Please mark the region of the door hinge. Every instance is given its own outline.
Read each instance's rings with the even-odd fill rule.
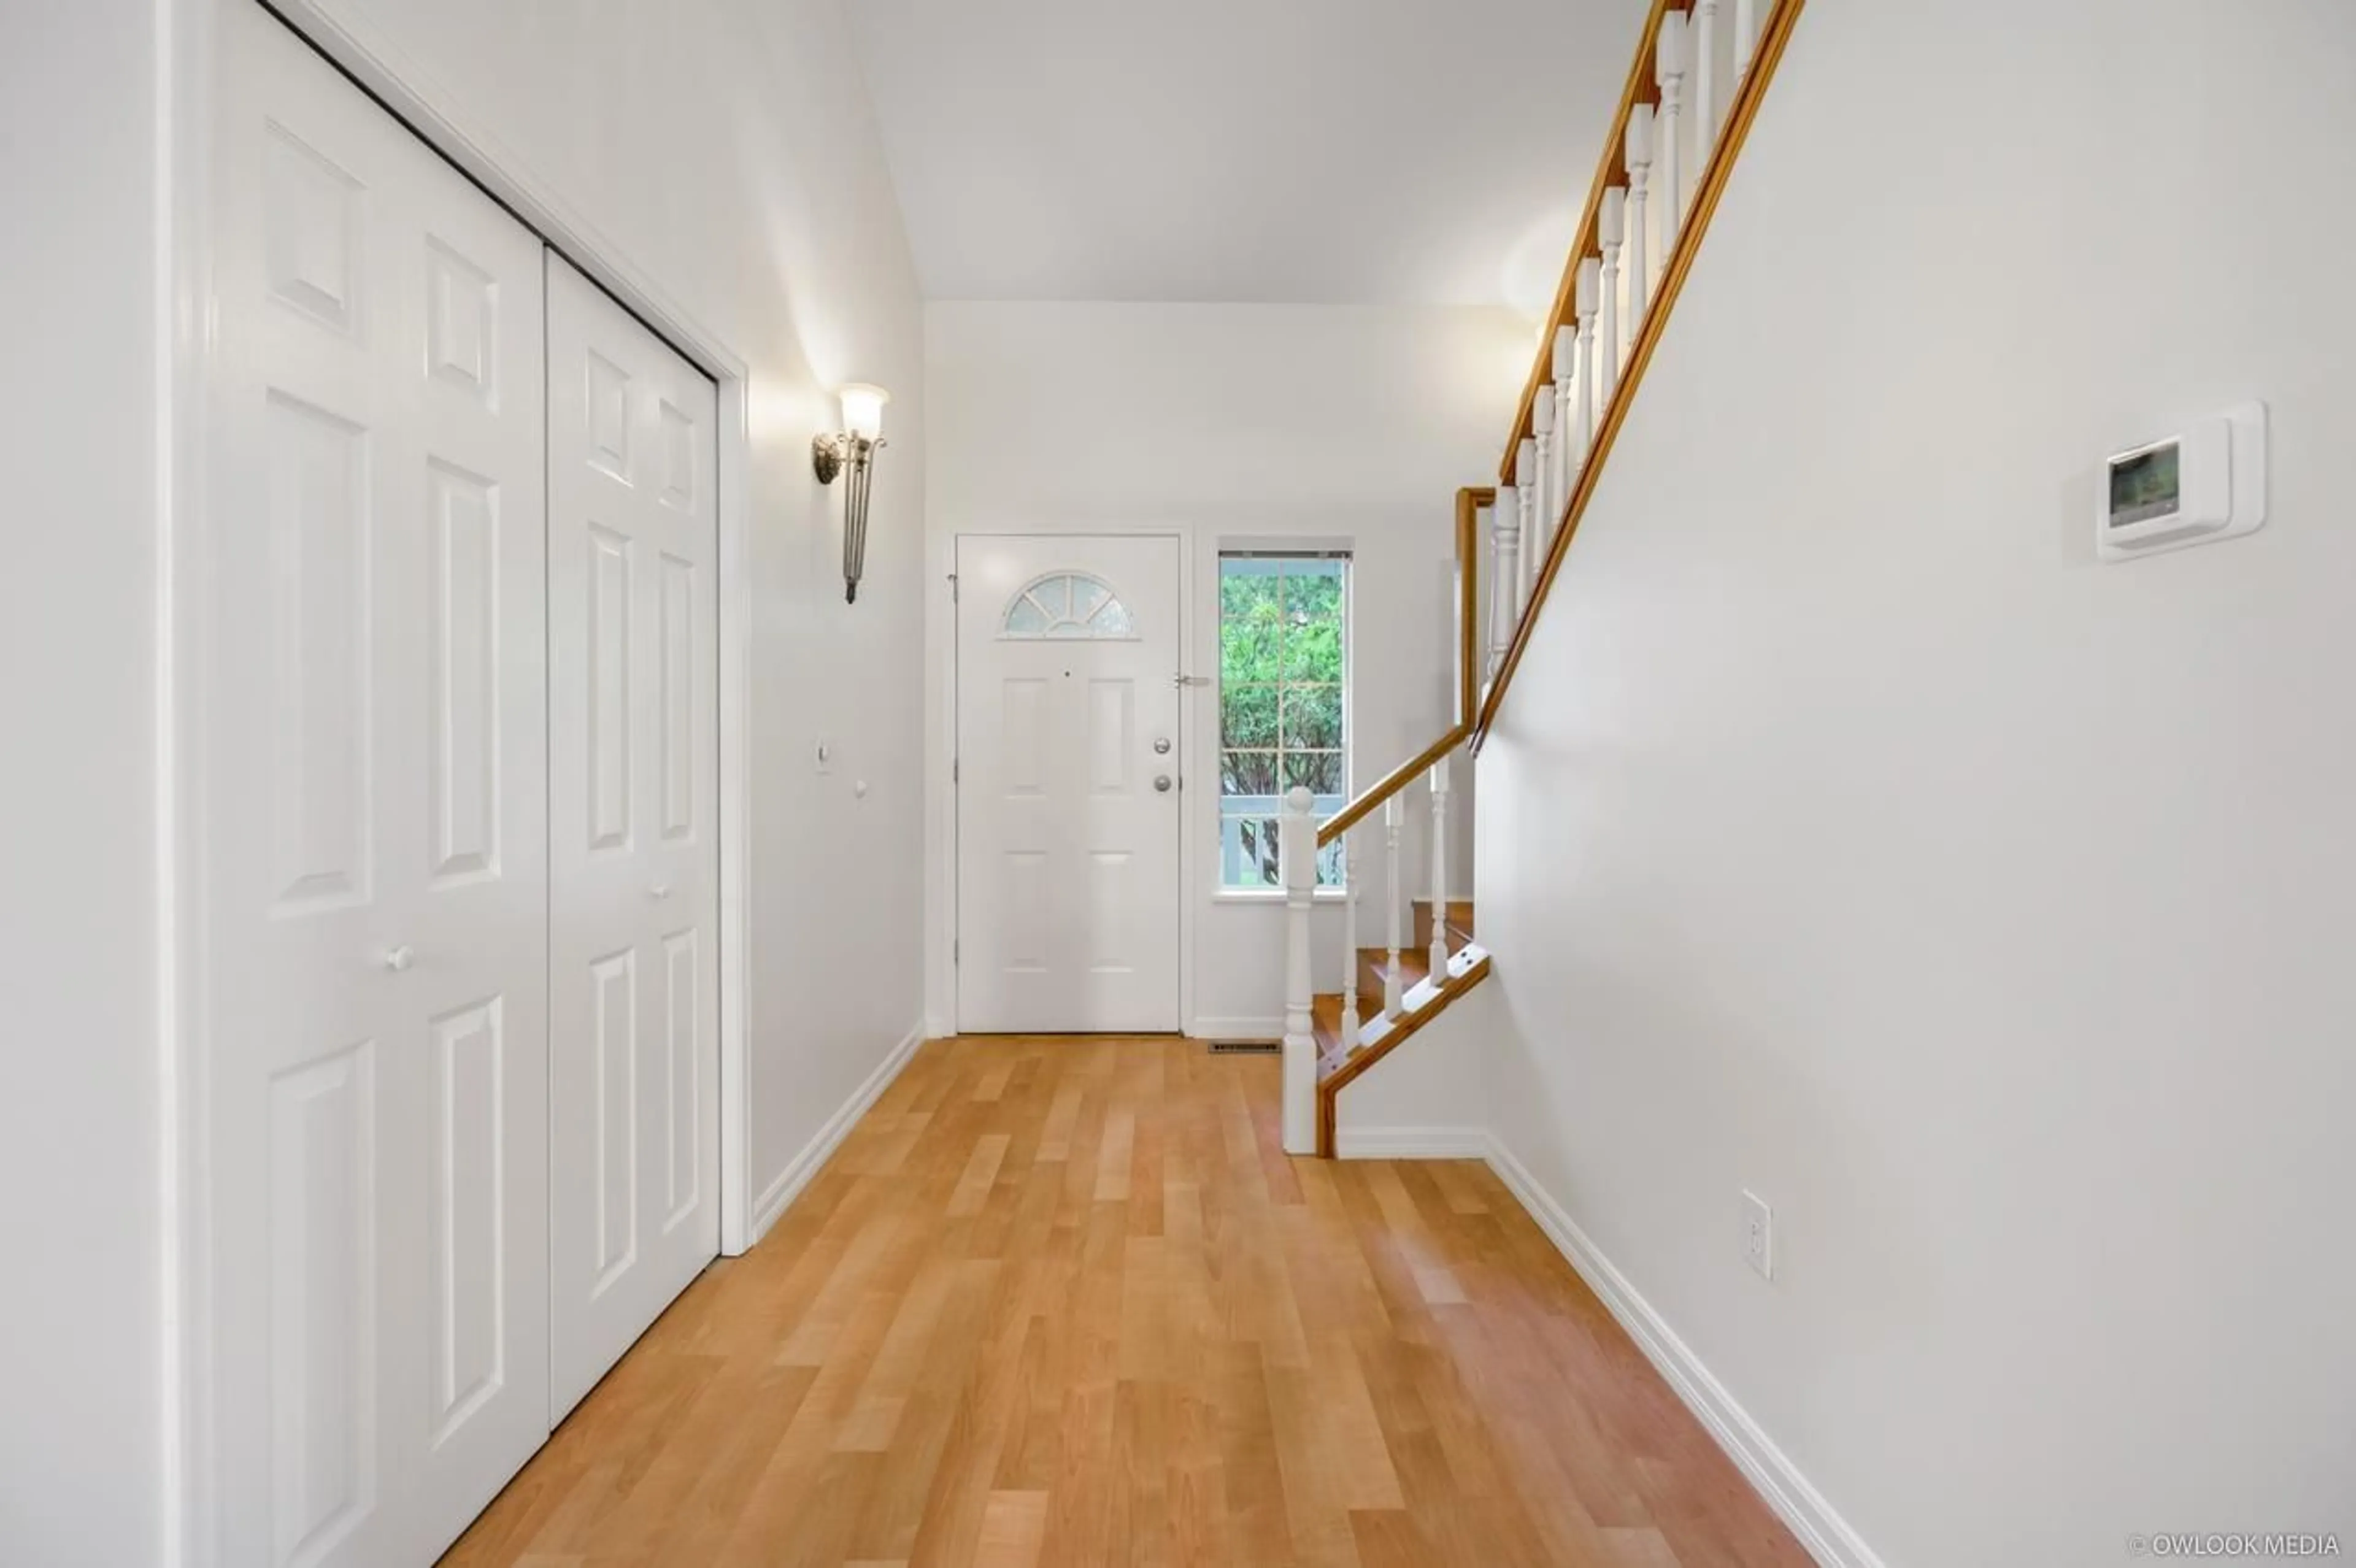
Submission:
[[[961,782],[961,764],[959,760],[953,758],[952,763],[952,781],[954,786]]]
[[[953,965],[960,964],[961,960],[961,939],[953,939],[952,951],[952,957]]]
[[[959,591],[958,577],[957,573],[953,572],[948,574],[948,580],[951,589],[953,604],[959,602]]]

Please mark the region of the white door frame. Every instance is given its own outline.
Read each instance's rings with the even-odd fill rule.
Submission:
[[[211,1568],[211,1326],[207,1319],[208,1056],[199,989],[206,939],[195,894],[205,878],[196,785],[184,773],[201,739],[201,604],[194,574],[206,545],[206,389],[210,355],[208,162],[218,68],[212,0],[158,0],[156,218],[162,237],[152,302],[161,344],[153,388],[159,419],[155,691],[158,1010],[161,1168],[165,1516],[161,1556],[167,1568]],[[717,383],[720,1184],[722,1253],[741,1254],[753,1240],[747,1046],[748,970],[744,956],[749,888],[750,448],[747,362],[482,127],[439,82],[376,28],[330,14],[328,0],[267,0],[265,5],[455,165]]]
[[[931,1033],[955,1031],[958,980],[956,956],[960,915],[959,856],[960,852],[959,798],[956,776],[960,696],[957,596],[945,591],[938,599],[945,613],[926,628],[940,650],[938,669],[946,699],[941,718],[941,765],[932,768],[942,844],[946,847],[939,869],[945,893],[934,930],[935,957],[947,979],[941,1016],[930,1020]],[[968,539],[1108,537],[1173,539],[1178,549],[1179,658],[1183,673],[1196,674],[1194,530],[1172,527],[1109,525],[1048,528],[1014,527],[962,528],[945,538],[946,575],[955,575],[960,541]],[[1179,1028],[1191,1033],[1194,1026],[1194,940],[1199,886],[1194,871],[1198,835],[1182,794],[1178,850]],[[1200,788],[1184,765],[1198,722],[1194,687],[1181,690],[1176,754],[1181,760],[1181,789]]]

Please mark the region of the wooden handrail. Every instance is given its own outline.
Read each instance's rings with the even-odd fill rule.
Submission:
[[[1471,732],[1468,725],[1456,724],[1420,753],[1398,767],[1319,826],[1317,847],[1323,848],[1415,780],[1419,775],[1462,743]]]
[[[1574,236],[1556,297],[1515,415],[1499,470],[1500,482],[1512,481],[1520,442],[1534,433],[1534,406],[1540,386],[1550,379],[1555,334],[1561,325],[1577,322],[1574,307],[1577,273],[1582,260],[1601,253],[1600,214],[1605,191],[1624,179],[1626,125],[1636,106],[1658,102],[1653,68],[1660,28],[1666,12],[1688,8],[1692,0],[1653,0],[1620,103],[1613,118],[1605,151],[1594,175],[1587,202]]]
[[[1691,214],[1680,230],[1655,293],[1613,390],[1507,648],[1472,728],[1471,741],[1477,753],[1494,721],[1578,527],[1583,519],[1609,455],[1678,298],[1805,0],[1776,0],[1762,31],[1754,58],[1730,106],[1728,119],[1697,187]],[[1648,39],[1656,32],[1661,4],[1648,30]],[[1529,402],[1526,400],[1520,419],[1529,420]],[[1648,56],[1640,54],[1638,68],[1644,70]],[[1509,447],[1507,472],[1511,473],[1514,448]]]
[[[1469,737],[1478,706],[1478,511],[1495,501],[1494,487],[1462,487],[1457,493],[1455,525],[1458,676],[1455,720],[1444,734],[1416,757],[1396,768],[1319,826],[1318,848],[1327,847]]]

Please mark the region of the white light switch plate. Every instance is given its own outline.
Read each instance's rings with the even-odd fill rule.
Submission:
[[[1772,1280],[1772,1218],[1771,1207],[1756,1195],[1746,1190],[1741,1194],[1742,1207],[1741,1243],[1745,1264],[1763,1278]]]

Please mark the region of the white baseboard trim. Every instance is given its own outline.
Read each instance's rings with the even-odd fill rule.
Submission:
[[[1485,1138],[1487,1163],[1759,1492],[1823,1568],[1884,1568],[1880,1559],[1805,1477],[1665,1322],[1502,1143],[1492,1135]]]
[[[1488,1155],[1492,1142],[1485,1129],[1470,1126],[1401,1126],[1354,1128],[1345,1125],[1336,1127],[1336,1157],[1346,1159],[1482,1159]]]
[[[1264,1017],[1200,1017],[1195,1019],[1190,1032],[1191,1038],[1215,1041],[1250,1041],[1280,1040],[1284,1032],[1284,1020],[1280,1015]]]
[[[921,1024],[900,1040],[870,1075],[836,1111],[761,1194],[755,1203],[748,1246],[756,1245],[842,1141],[857,1120],[870,1108],[902,1071],[927,1035]]]

